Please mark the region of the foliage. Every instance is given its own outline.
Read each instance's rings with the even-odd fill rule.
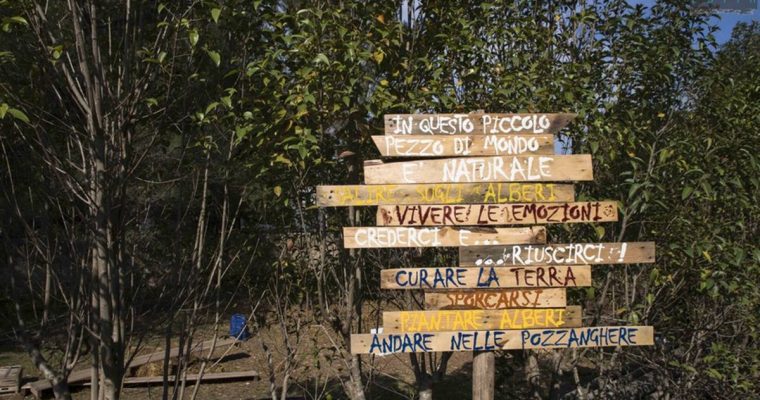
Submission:
[[[139,337],[175,330],[186,304],[198,303],[197,323],[217,320],[226,301],[240,297],[239,285],[249,287],[252,303],[267,292],[279,295],[265,300],[273,309],[296,304],[313,311],[314,322],[332,329],[338,338],[334,358],[347,360],[345,336],[358,328],[364,304],[372,301],[411,306],[410,297],[375,292],[378,269],[391,263],[413,265],[424,260],[451,262],[448,252],[432,251],[407,256],[394,251],[337,252],[341,226],[373,223],[374,212],[347,214],[342,210],[315,210],[313,189],[317,184],[360,183],[362,161],[378,157],[369,137],[381,129],[383,114],[402,112],[465,112],[481,109],[494,112],[578,112],[578,117],[559,137],[568,152],[593,154],[595,181],[576,185],[578,198],[617,199],[623,216],[619,223],[600,226],[551,226],[551,241],[656,240],[658,252],[656,265],[597,268],[594,289],[572,292],[572,301],[586,306],[595,322],[653,324],[658,332],[658,346],[613,353],[592,350],[581,355],[603,361],[588,382],[573,382],[585,390],[606,393],[629,374],[673,396],[729,398],[756,394],[760,357],[756,344],[760,301],[758,223],[760,123],[759,95],[760,28],[757,24],[737,26],[732,40],[717,50],[708,16],[694,11],[685,1],[662,1],[649,8],[620,0],[535,2],[427,1],[327,2],[230,0],[194,2],[136,2],[126,20],[136,23],[133,52],[105,52],[104,82],[119,81],[126,70],[143,85],[132,95],[115,95],[103,103],[108,115],[124,116],[111,133],[116,143],[125,135],[124,157],[111,159],[113,171],[129,170],[112,181],[119,260],[134,284],[123,287]],[[78,138],[87,138],[86,116],[66,94],[61,68],[77,58],[66,4],[51,3],[47,11],[54,43],[43,44],[34,28],[33,1],[0,2],[0,111],[3,193],[0,203],[5,256],[17,276],[44,288],[47,261],[64,291],[47,300],[35,289],[20,303],[22,315],[30,318],[44,304],[56,316],[87,316],[85,309],[71,310],[67,298],[77,290],[76,279],[89,273],[87,262],[95,236],[89,227],[92,217],[79,191],[94,179],[76,163],[90,164],[89,155],[76,151]],[[98,33],[123,32],[122,4],[99,6]],[[499,360],[505,371],[521,371],[525,358],[517,356]],[[542,395],[557,395],[558,386],[531,388]],[[286,311],[271,320],[293,329]],[[15,322],[15,310],[3,300],[2,312]],[[344,383],[343,389],[357,399],[361,390]],[[345,371],[341,382],[362,380]],[[551,370],[554,380],[562,379],[563,370]],[[20,297],[4,288],[4,299]],[[48,353],[55,345],[42,343]],[[158,319],[167,326],[151,326]]]

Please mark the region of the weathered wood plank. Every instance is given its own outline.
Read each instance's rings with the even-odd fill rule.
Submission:
[[[593,181],[592,160],[589,154],[575,155],[543,156],[506,156],[433,159],[384,163],[378,160],[368,160],[364,165],[365,184],[451,183],[496,182],[573,181]]]
[[[477,135],[438,136],[422,135],[396,136],[392,135],[371,137],[383,157],[434,157],[457,156],[491,156],[514,155],[549,155],[554,154],[554,135]]]
[[[534,308],[491,310],[448,310],[426,311],[405,311],[383,312],[383,333],[446,331],[491,330],[572,327],[580,327],[582,323],[582,310],[580,306],[570,306],[566,308]]]
[[[435,227],[343,227],[345,248],[394,248],[417,247],[448,247],[469,246],[528,243],[546,243],[546,229],[542,226],[535,227],[509,228],[475,227],[471,228]]]
[[[381,271],[381,289],[489,289],[522,288],[574,287],[591,286],[591,267],[587,265],[567,266],[504,267],[487,267],[465,268],[459,267],[386,269]]]
[[[321,207],[334,206],[362,206],[408,204],[459,204],[474,203],[495,204],[545,202],[571,202],[575,200],[573,184],[537,183],[460,183],[455,184],[421,184],[399,185],[334,185],[317,187],[317,205]]]
[[[226,372],[207,372],[202,375],[195,373],[185,374],[184,379],[188,382],[195,382],[200,378],[201,381],[221,381],[244,380],[254,380],[260,378],[260,374],[255,371],[230,371]],[[126,386],[137,386],[163,383],[163,376],[149,376],[147,377],[125,377],[122,383]],[[172,385],[177,378],[175,375],[167,375],[167,381]],[[90,382],[86,382],[83,386],[90,386]]]
[[[614,243],[582,243],[515,246],[478,246],[460,250],[459,266],[504,265],[549,265],[572,264],[612,264],[653,263],[655,259],[655,242],[618,242]]]
[[[468,134],[556,133],[576,117],[576,114],[568,113],[513,114],[497,113],[479,113],[463,114],[385,114],[384,119],[384,134],[389,135],[410,135],[414,134],[435,135]]]
[[[491,204],[443,205],[401,205],[379,206],[377,212],[377,224],[383,226],[438,226],[443,225],[466,226],[540,224],[575,223],[602,222],[617,221],[618,217],[617,203],[613,201],[590,201],[588,202],[556,203],[520,203],[495,205]]]
[[[234,338],[220,338],[215,340],[212,339],[201,342],[195,343],[189,351],[191,354],[208,351],[214,344],[214,351],[217,352],[228,349],[228,347],[236,344],[238,340]],[[164,349],[156,352],[144,355],[134,357],[125,368],[127,370],[149,363],[163,360],[166,354]],[[91,372],[90,368],[85,368],[72,371],[68,378],[69,385],[79,384],[91,378]],[[29,384],[29,389],[35,396],[39,398],[43,392],[52,389],[52,382],[46,379],[42,379]],[[176,358],[180,353],[180,347],[174,347],[170,349],[169,358]]]
[[[404,333],[376,334],[351,334],[351,354],[369,354],[384,355],[396,353],[461,351],[475,351],[576,348],[593,347],[642,346],[654,344],[654,331],[652,326],[605,326],[599,327],[509,330]]]
[[[512,308],[543,308],[566,307],[566,288],[548,288],[546,289],[512,289],[490,290],[459,290],[440,292],[426,292],[424,297],[425,309],[431,310],[456,309],[473,309],[494,310]]]

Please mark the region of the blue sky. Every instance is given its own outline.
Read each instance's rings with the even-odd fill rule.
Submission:
[[[729,40],[733,29],[736,24],[742,22],[748,23],[752,21],[760,20],[760,10],[756,9],[751,13],[744,14],[736,13],[731,13],[723,12],[714,17],[713,23],[717,25],[719,29],[715,34],[716,39],[719,45],[723,44]],[[559,134],[554,144],[556,154],[569,154],[569,149],[564,147],[570,144],[568,138]],[[653,0],[631,0],[629,4],[643,4],[648,7],[652,6],[656,2]],[[563,142],[568,139],[567,143]]]
[[[748,22],[760,20],[760,11],[756,10],[755,9],[752,14],[747,14],[725,13],[719,14],[720,19],[716,21],[720,29],[716,34],[716,38],[720,44],[724,43],[730,39],[732,30],[735,25],[740,22]]]
[[[744,14],[723,12],[718,14],[714,21],[720,29],[714,34],[719,44],[723,44],[730,39],[733,28],[737,23],[755,21],[760,20],[760,10],[756,9],[751,12],[753,13]],[[649,7],[656,3],[654,0],[632,0],[630,4],[643,4]]]

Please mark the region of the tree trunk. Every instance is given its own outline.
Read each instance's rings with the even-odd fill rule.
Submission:
[[[365,400],[366,398],[364,390],[362,383],[362,379],[360,366],[361,362],[359,355],[352,355],[351,360],[351,382],[353,386],[353,393],[351,393],[351,400]]]
[[[525,360],[524,369],[526,378],[531,389],[533,393],[533,397],[537,399],[541,399],[541,380],[540,371],[537,358],[536,353],[530,350]]]
[[[93,131],[93,141],[92,145],[93,163],[91,175],[91,213],[94,221],[92,249],[92,268],[97,276],[94,289],[97,294],[98,303],[99,347],[101,370],[103,378],[100,389],[106,400],[118,400],[121,383],[121,363],[117,348],[120,344],[114,340],[114,324],[113,319],[115,306],[114,300],[120,298],[118,294],[112,293],[113,285],[112,275],[119,273],[114,268],[111,250],[113,246],[110,231],[109,214],[110,212],[106,166],[106,146],[105,139],[95,126],[90,126]]]
[[[433,400],[433,381],[431,377],[427,374],[423,373],[421,377],[418,380],[418,392],[419,400]]]
[[[70,400],[71,396],[67,381],[56,374],[50,367],[37,346],[32,343],[30,338],[27,337],[25,332],[23,332],[19,335],[22,345],[31,358],[32,362],[37,369],[43,373],[44,377],[52,383],[52,387],[55,399],[60,400]]]

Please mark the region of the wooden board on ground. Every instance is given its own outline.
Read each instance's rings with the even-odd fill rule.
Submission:
[[[573,184],[537,183],[465,183],[463,184],[421,184],[399,185],[334,185],[317,187],[317,205],[321,207],[334,206],[362,206],[408,204],[460,204],[475,203],[494,204],[517,203],[550,202],[572,202],[575,198]]]
[[[439,292],[425,291],[425,309],[432,310],[457,309],[473,309],[494,310],[512,308],[541,308],[566,307],[566,288],[547,288],[545,289],[511,289],[489,290],[459,290]]]
[[[549,155],[554,154],[554,136],[549,134],[539,135],[476,135],[439,136],[421,135],[398,136],[392,135],[371,137],[383,157],[435,157],[458,156],[489,156],[512,155]]]
[[[502,113],[463,113],[459,114],[385,114],[384,119],[384,134],[389,135],[410,135],[414,134],[435,135],[468,134],[483,134],[556,133],[576,117],[576,114],[566,113],[508,114]]]
[[[377,212],[377,224],[383,226],[434,226],[439,225],[468,226],[538,224],[577,223],[591,223],[617,221],[618,217],[617,203],[613,201],[590,201],[588,202],[488,204],[448,205],[393,205],[379,206]]]
[[[260,378],[260,373],[253,371],[231,371],[227,372],[217,372],[213,373],[207,372],[202,375],[202,377],[196,373],[188,374],[184,377],[187,382],[195,382],[200,378],[201,382],[214,381],[252,380]],[[149,377],[125,377],[122,383],[126,386],[137,386],[163,383],[163,376],[151,376]],[[166,377],[169,384],[173,384],[177,378],[173,374]],[[89,386],[91,382],[87,382],[84,386]]]
[[[450,183],[497,182],[574,181],[593,181],[592,160],[589,154],[580,155],[534,156],[503,156],[433,159],[385,163],[380,160],[368,160],[364,165],[365,184]]]
[[[13,366],[4,366],[0,367],[0,394],[18,393],[21,385],[21,381],[23,372],[23,368],[17,364]]]
[[[583,243],[513,246],[480,246],[459,250],[459,266],[516,265],[549,265],[572,264],[612,264],[653,263],[655,259],[655,242],[616,242],[612,243]]]
[[[568,266],[505,267],[488,267],[466,268],[458,267],[385,269],[381,271],[381,289],[491,289],[514,288],[578,287],[591,285],[591,267],[586,265]]]
[[[395,248],[418,247],[448,247],[531,243],[546,243],[546,231],[543,226],[535,227],[507,228],[477,227],[470,228],[440,227],[343,227],[345,248]]]
[[[467,331],[544,328],[577,327],[582,326],[582,310],[580,306],[572,306],[565,308],[534,308],[491,310],[452,310],[383,312],[383,333],[443,331]]]
[[[652,326],[605,326],[599,327],[509,330],[443,332],[398,333],[382,334],[351,334],[351,354],[367,354],[384,355],[396,353],[461,351],[481,351],[504,350],[581,348],[586,347],[608,347],[654,345],[654,334]]]
[[[163,360],[167,352],[163,350],[148,354],[134,357],[129,363],[126,369],[136,368],[142,365]],[[77,370],[71,372],[68,378],[68,385],[84,384],[82,383],[91,379],[91,368],[85,368]],[[42,396],[44,391],[52,389],[52,383],[46,379],[42,379],[37,381],[29,383],[29,389],[38,399]],[[239,341],[234,338],[228,338],[226,339],[217,339],[215,345],[215,352],[226,350],[228,346],[232,346]],[[214,342],[212,339],[207,341],[196,343],[190,350],[191,354],[203,351],[208,351]],[[180,351],[179,347],[172,347],[169,352],[169,357],[174,358],[179,355]]]

